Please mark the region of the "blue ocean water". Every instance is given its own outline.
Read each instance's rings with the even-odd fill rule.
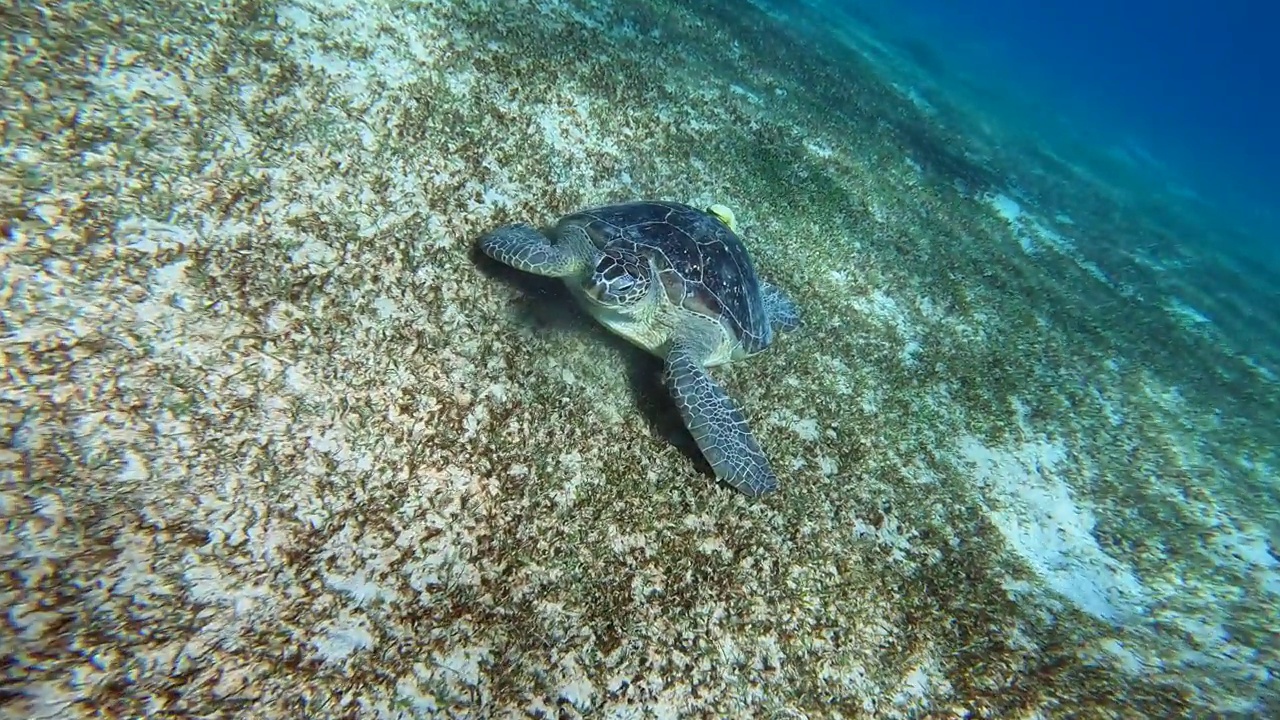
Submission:
[[[847,0],[848,5],[870,13],[892,31],[913,35],[950,68],[974,75],[1028,104],[1051,111],[1096,142],[1124,146],[1170,176],[1168,181],[1187,187],[1240,224],[1261,243],[1275,243],[1280,220],[1275,198],[1280,196],[1280,109],[1280,48],[1275,41],[1275,29],[1280,23],[1280,6],[1255,0],[1227,0],[1211,3],[1177,0],[1081,1],[1032,3],[1024,0],[983,0],[958,4],[947,0]]]

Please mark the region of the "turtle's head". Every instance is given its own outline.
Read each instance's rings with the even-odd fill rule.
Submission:
[[[587,295],[599,304],[624,312],[640,303],[649,293],[651,281],[648,263],[636,254],[616,248],[608,248],[601,254],[584,286]]]

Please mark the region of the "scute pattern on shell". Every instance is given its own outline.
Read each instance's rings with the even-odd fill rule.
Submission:
[[[598,247],[620,243],[637,254],[654,259],[669,300],[673,303],[720,321],[741,344],[746,354],[758,353],[771,343],[773,332],[762,300],[758,279],[744,244],[729,228],[708,214],[688,205],[664,202],[635,202],[585,210],[566,217],[563,222],[582,225]]]

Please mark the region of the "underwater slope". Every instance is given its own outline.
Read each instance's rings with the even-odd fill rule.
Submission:
[[[252,717],[723,716],[862,717],[985,716],[1184,717],[1275,712],[1276,620],[1276,326],[1246,319],[1251,295],[1220,294],[1195,280],[1222,263],[1204,252],[1173,257],[1150,242],[1182,226],[1133,209],[1073,166],[1002,147],[968,125],[969,111],[886,82],[884,58],[855,33],[828,34],[829,18],[735,3],[452,2],[291,0],[281,2],[24,4],[5,10],[3,346],[5,645],[15,650],[4,711],[18,717],[136,716],[145,713]],[[645,360],[570,310],[562,294],[485,269],[470,245],[499,222],[550,219],[577,206],[641,195],[733,206],[763,272],[801,299],[808,325],[761,356],[718,373],[744,405],[783,480],[782,493],[757,503],[716,487],[692,458]],[[1243,288],[1268,287],[1245,266]]]

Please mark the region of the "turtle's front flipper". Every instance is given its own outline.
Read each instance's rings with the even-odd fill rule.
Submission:
[[[677,343],[667,355],[664,380],[688,429],[718,478],[749,496],[758,496],[777,489],[777,481],[758,445],[751,434],[742,411],[697,359],[696,349],[687,344]]]
[[[579,270],[584,260],[566,247],[552,245],[546,236],[529,225],[512,225],[499,228],[485,235],[480,242],[480,249],[493,259],[520,270],[539,275],[554,277],[565,277]]]
[[[799,308],[794,301],[790,298],[778,287],[769,283],[761,281],[760,288],[764,306],[771,323],[776,329],[787,332],[797,329],[801,323]]]

